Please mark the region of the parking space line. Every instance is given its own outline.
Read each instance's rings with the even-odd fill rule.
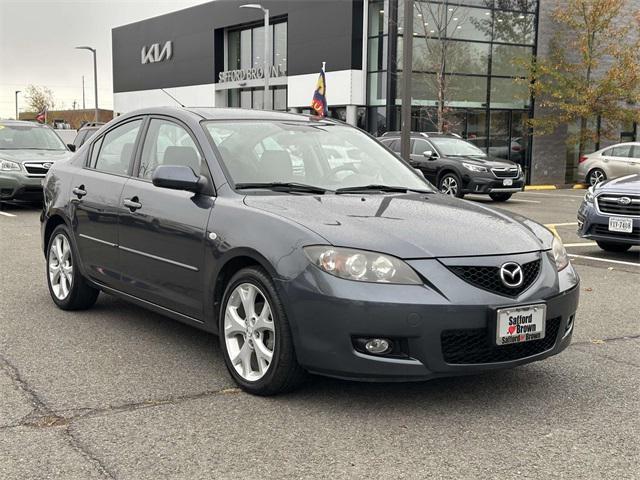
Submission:
[[[543,202],[540,201],[530,200],[518,198],[513,198],[510,203],[515,203],[522,202],[539,204]]]
[[[6,212],[0,211],[0,215],[6,216],[9,217],[17,217],[15,216],[17,215]]]
[[[570,222],[566,223],[562,223],[548,224],[545,226],[552,226],[556,227],[565,226],[576,226],[579,224],[576,222]]]
[[[564,244],[564,247],[574,247],[591,246],[595,246],[598,244],[595,242],[580,242],[578,243],[574,243]]]
[[[584,255],[568,254],[569,257],[583,259],[591,260],[610,263],[626,265],[640,267],[640,263],[627,262],[618,260],[612,260],[595,257],[586,256]]]

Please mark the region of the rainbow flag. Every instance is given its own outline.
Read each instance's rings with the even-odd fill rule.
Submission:
[[[325,78],[324,63],[317,82],[316,89],[311,103],[311,107],[318,116],[324,117],[328,116],[328,110],[326,98],[326,82]]]

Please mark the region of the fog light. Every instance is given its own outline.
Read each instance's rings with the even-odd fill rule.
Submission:
[[[365,349],[370,353],[375,354],[383,354],[389,351],[391,347],[390,346],[390,341],[386,339],[375,338],[366,341],[365,345]]]

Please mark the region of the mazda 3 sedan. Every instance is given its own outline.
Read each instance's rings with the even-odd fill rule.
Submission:
[[[349,379],[376,381],[421,380],[518,366],[559,353],[570,343],[579,296],[578,278],[559,239],[541,225],[437,192],[422,176],[370,136],[341,122],[291,114],[235,109],[157,108],[128,113],[109,123],[78,150],[69,162],[56,163],[46,177],[42,232],[48,284],[53,301],[63,310],[84,309],[93,306],[100,292],[115,295],[188,324],[218,334],[221,350],[231,376],[243,389],[262,396],[294,389],[308,372]]]

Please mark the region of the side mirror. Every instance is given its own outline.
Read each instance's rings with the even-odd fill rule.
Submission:
[[[423,156],[427,158],[428,159],[432,159],[434,156],[434,154],[432,150],[428,150],[423,152]]]
[[[207,182],[206,178],[195,174],[191,168],[186,166],[172,165],[161,165],[156,168],[152,176],[152,184],[158,187],[170,189],[191,191],[197,193],[203,190]]]
[[[426,178],[423,172],[423,171],[418,168],[414,168],[415,172],[423,179],[426,180]]]
[[[68,149],[72,152],[75,152],[76,150],[76,146],[73,144],[67,144]]]

